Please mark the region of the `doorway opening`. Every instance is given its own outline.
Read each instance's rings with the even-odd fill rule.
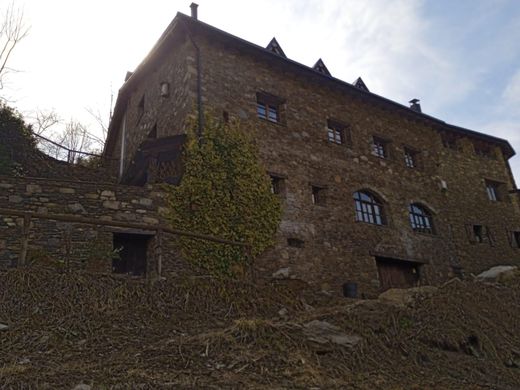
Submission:
[[[112,269],[114,273],[127,274],[138,276],[143,276],[146,274],[147,264],[147,254],[151,236],[138,234],[120,233],[113,233],[113,241],[114,257],[112,261]]]
[[[385,291],[391,288],[408,288],[417,286],[420,278],[420,268],[421,264],[416,262],[408,261],[385,257],[377,257],[375,258],[378,271],[381,291]]]

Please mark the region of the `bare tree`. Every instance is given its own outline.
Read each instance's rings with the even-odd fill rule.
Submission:
[[[54,127],[62,122],[62,120],[57,113],[53,110],[47,111],[41,110],[37,110],[32,119],[33,125],[33,132],[37,135],[45,136],[48,132],[54,128]]]
[[[6,74],[16,71],[8,66],[8,62],[11,57],[13,51],[20,41],[27,36],[29,29],[25,24],[23,10],[15,7],[14,2],[12,2],[7,8],[2,16],[0,27],[0,89],[3,89]]]

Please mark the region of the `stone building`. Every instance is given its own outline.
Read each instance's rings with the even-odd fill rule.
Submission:
[[[356,282],[361,291],[369,294],[381,288],[440,282],[453,276],[479,272],[496,264],[520,264],[520,198],[508,161],[516,153],[506,140],[455,126],[423,113],[417,99],[405,106],[370,92],[360,77],[353,84],[334,78],[320,58],[312,68],[286,57],[275,38],[265,49],[197,20],[197,5],[192,4],[192,15],[177,14],[148,55],[133,73],[129,72],[119,92],[104,154],[118,160],[120,181],[134,185],[160,181],[178,182],[180,175],[176,168],[188,116],[198,118],[201,132],[203,128],[202,112],[209,112],[225,120],[232,116],[253,125],[262,160],[273,183],[273,191],[283,198],[284,214],[277,237],[277,244],[257,260],[258,271],[267,276],[283,268],[292,276],[336,292],[347,282]]]

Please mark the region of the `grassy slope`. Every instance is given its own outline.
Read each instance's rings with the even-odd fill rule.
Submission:
[[[399,308],[379,302],[336,299],[312,293],[297,282],[256,286],[232,281],[220,282],[203,278],[181,281],[167,280],[152,284],[105,275],[81,273],[58,273],[48,270],[8,270],[0,273],[0,323],[8,324],[10,329],[0,333],[0,388],[30,388],[69,389],[82,382],[98,388],[307,388],[476,389],[517,389],[520,382],[520,285],[517,279],[506,285],[488,285],[476,282],[453,282],[438,290],[433,296],[418,298],[412,306]],[[305,337],[301,325],[315,319],[324,320],[339,326],[347,333],[362,336],[363,342],[352,349],[330,344],[316,344]],[[282,319],[277,313],[282,308],[287,308],[288,316]]]

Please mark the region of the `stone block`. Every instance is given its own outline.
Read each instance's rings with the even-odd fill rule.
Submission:
[[[120,209],[120,203],[119,201],[111,200],[105,200],[103,203],[103,207],[109,209],[116,210]]]
[[[9,200],[10,203],[21,203],[23,200],[23,198],[17,195],[10,195],[8,200]]]
[[[63,194],[75,194],[75,189],[71,188],[63,187],[59,189],[59,192]]]
[[[37,193],[41,193],[42,191],[41,186],[33,184],[28,184],[26,187],[26,192],[29,194]]]
[[[146,216],[142,219],[145,224],[153,224],[151,225],[159,224],[159,220],[157,218],[149,217]]]

